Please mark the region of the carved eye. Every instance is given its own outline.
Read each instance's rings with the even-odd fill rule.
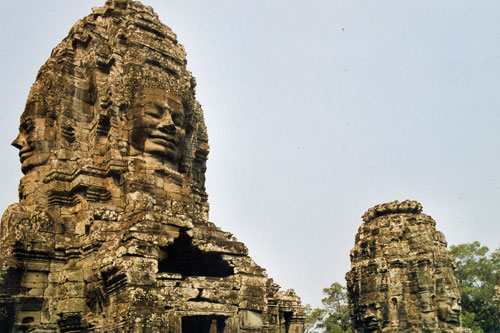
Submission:
[[[32,120],[29,119],[27,120],[21,124],[21,130],[27,133],[30,133],[34,128]]]
[[[172,119],[175,125],[182,128],[184,120],[184,115],[181,113],[177,112],[173,111],[175,112],[172,112]]]
[[[163,112],[161,108],[153,104],[146,104],[144,107],[144,114],[152,117],[157,119],[161,119]]]

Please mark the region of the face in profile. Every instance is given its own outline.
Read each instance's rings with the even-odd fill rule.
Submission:
[[[457,298],[455,297],[449,297],[448,299],[442,300],[437,303],[438,318],[442,321],[454,324],[459,324],[460,318],[461,307]]]
[[[185,135],[185,114],[180,99],[159,89],[151,88],[144,88],[137,93],[131,108],[130,117],[132,121],[132,126],[130,140],[130,144],[136,149],[160,160],[170,162],[174,164],[178,162],[181,156]]]
[[[19,133],[15,140],[11,144],[19,150],[19,154],[22,172],[25,174],[36,167],[44,164],[48,161],[53,144],[53,129],[47,126],[48,118],[43,116],[43,111],[41,103],[33,102],[27,105],[25,110],[21,117],[21,124],[19,128]]]

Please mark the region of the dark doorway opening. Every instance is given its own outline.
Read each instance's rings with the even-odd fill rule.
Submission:
[[[187,316],[182,318],[182,333],[223,333],[225,328],[226,322],[226,317],[220,316]]]
[[[13,327],[15,319],[15,307],[13,301],[11,301],[8,303],[6,302],[0,305],[0,329],[4,329],[6,333],[7,332],[12,332]],[[0,332],[5,332],[1,330],[0,330]]]
[[[204,252],[193,245],[190,237],[185,232],[181,232],[179,236],[172,245],[162,248],[162,257],[159,261],[159,273],[176,273],[185,276],[227,277],[235,274],[233,268],[226,262],[222,258],[221,253],[208,252]]]
[[[284,312],[285,328],[285,333],[290,333],[291,321],[293,314],[292,312]]]

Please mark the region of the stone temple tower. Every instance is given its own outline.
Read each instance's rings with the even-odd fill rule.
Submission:
[[[436,223],[430,216],[423,214],[421,204],[415,201],[394,202],[378,205],[368,210],[363,216],[363,223],[356,236],[355,245],[351,252],[351,270],[346,276],[350,311],[354,332],[471,332],[461,327],[460,318],[460,295],[458,289],[458,282],[454,275],[454,258],[446,249],[447,245],[443,234],[435,229]]]
[[[202,110],[195,98],[195,80],[186,67],[186,54],[173,32],[162,23],[151,8],[130,0],[110,0],[74,25],[69,34],[55,49],[40,70],[30,92],[21,120],[18,137],[11,143],[18,149],[24,175],[19,186],[19,202],[10,206],[3,215],[0,226],[0,332],[278,332],[303,332],[304,315],[300,300],[293,291],[282,291],[248,255],[248,249],[229,233],[221,230],[208,220],[208,204],[204,186],[206,163],[209,148]]]

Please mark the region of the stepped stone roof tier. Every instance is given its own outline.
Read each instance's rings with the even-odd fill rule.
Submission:
[[[201,107],[195,98],[195,80],[186,67],[186,53],[172,30],[160,22],[153,9],[131,0],[114,0],[92,9],[92,13],[77,22],[41,68],[31,89],[21,120],[18,137],[11,143],[19,150],[23,176],[19,186],[19,202],[10,206],[3,215],[0,227],[0,328],[11,332],[303,332],[304,312],[299,299],[292,290],[282,291],[248,255],[248,249],[230,233],[221,230],[208,220],[209,209],[204,184],[209,144]]]

